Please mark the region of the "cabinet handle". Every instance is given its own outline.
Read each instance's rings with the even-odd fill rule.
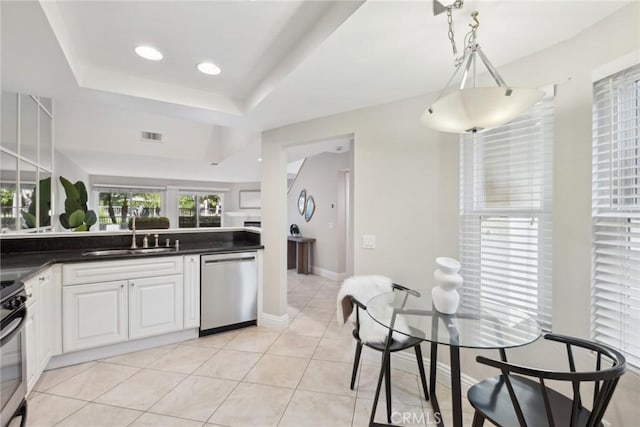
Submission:
[[[131,287],[132,287],[136,284],[133,283],[131,283]]]
[[[30,292],[27,296],[28,298],[32,298],[33,296],[32,292],[31,294]]]
[[[121,284],[121,288],[125,287],[124,286],[124,284]]]
[[[42,275],[40,278],[39,276],[39,281],[44,281],[45,279],[44,275],[43,277]]]

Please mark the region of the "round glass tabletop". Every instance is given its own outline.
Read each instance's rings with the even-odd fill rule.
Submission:
[[[401,290],[378,295],[367,302],[367,312],[374,320],[387,328],[391,328],[398,333],[440,344],[469,348],[479,348],[494,349],[515,347],[534,342],[541,334],[541,330],[535,318],[516,308],[484,300],[481,300],[479,309],[470,309],[461,304],[457,313],[450,315],[440,313],[433,308],[429,291],[425,291],[419,297]]]

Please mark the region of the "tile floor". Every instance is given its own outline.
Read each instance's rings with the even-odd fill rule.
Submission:
[[[335,315],[335,298],[340,284],[315,276],[303,276],[290,271],[288,281],[290,327],[282,332],[256,327],[244,329],[45,372],[29,397],[28,427],[61,426],[95,427],[102,426],[172,426],[181,427],[216,426],[367,426],[380,366],[363,360],[356,390],[349,389],[354,350],[349,325],[339,325]],[[394,421],[405,417],[403,425],[434,424],[430,404],[421,399],[417,375],[394,369],[392,373]],[[450,411],[449,391],[443,388],[439,395],[442,411]],[[376,420],[384,422],[384,402],[379,407]],[[471,423],[472,411],[465,407],[465,425]]]

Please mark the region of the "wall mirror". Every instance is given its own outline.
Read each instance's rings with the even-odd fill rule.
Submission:
[[[304,212],[304,217],[307,222],[311,219],[314,213],[315,209],[315,202],[313,198],[313,196],[309,196],[308,198],[307,196],[306,204]]]
[[[303,215],[305,211],[306,197],[306,190],[302,189],[299,196],[298,201],[298,210],[301,215]]]

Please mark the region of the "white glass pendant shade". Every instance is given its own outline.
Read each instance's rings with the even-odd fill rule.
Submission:
[[[543,91],[535,89],[499,87],[473,87],[455,91],[436,100],[422,115],[420,119],[422,124],[439,131],[456,133],[477,132],[493,128],[508,122],[524,112],[543,97]]]

